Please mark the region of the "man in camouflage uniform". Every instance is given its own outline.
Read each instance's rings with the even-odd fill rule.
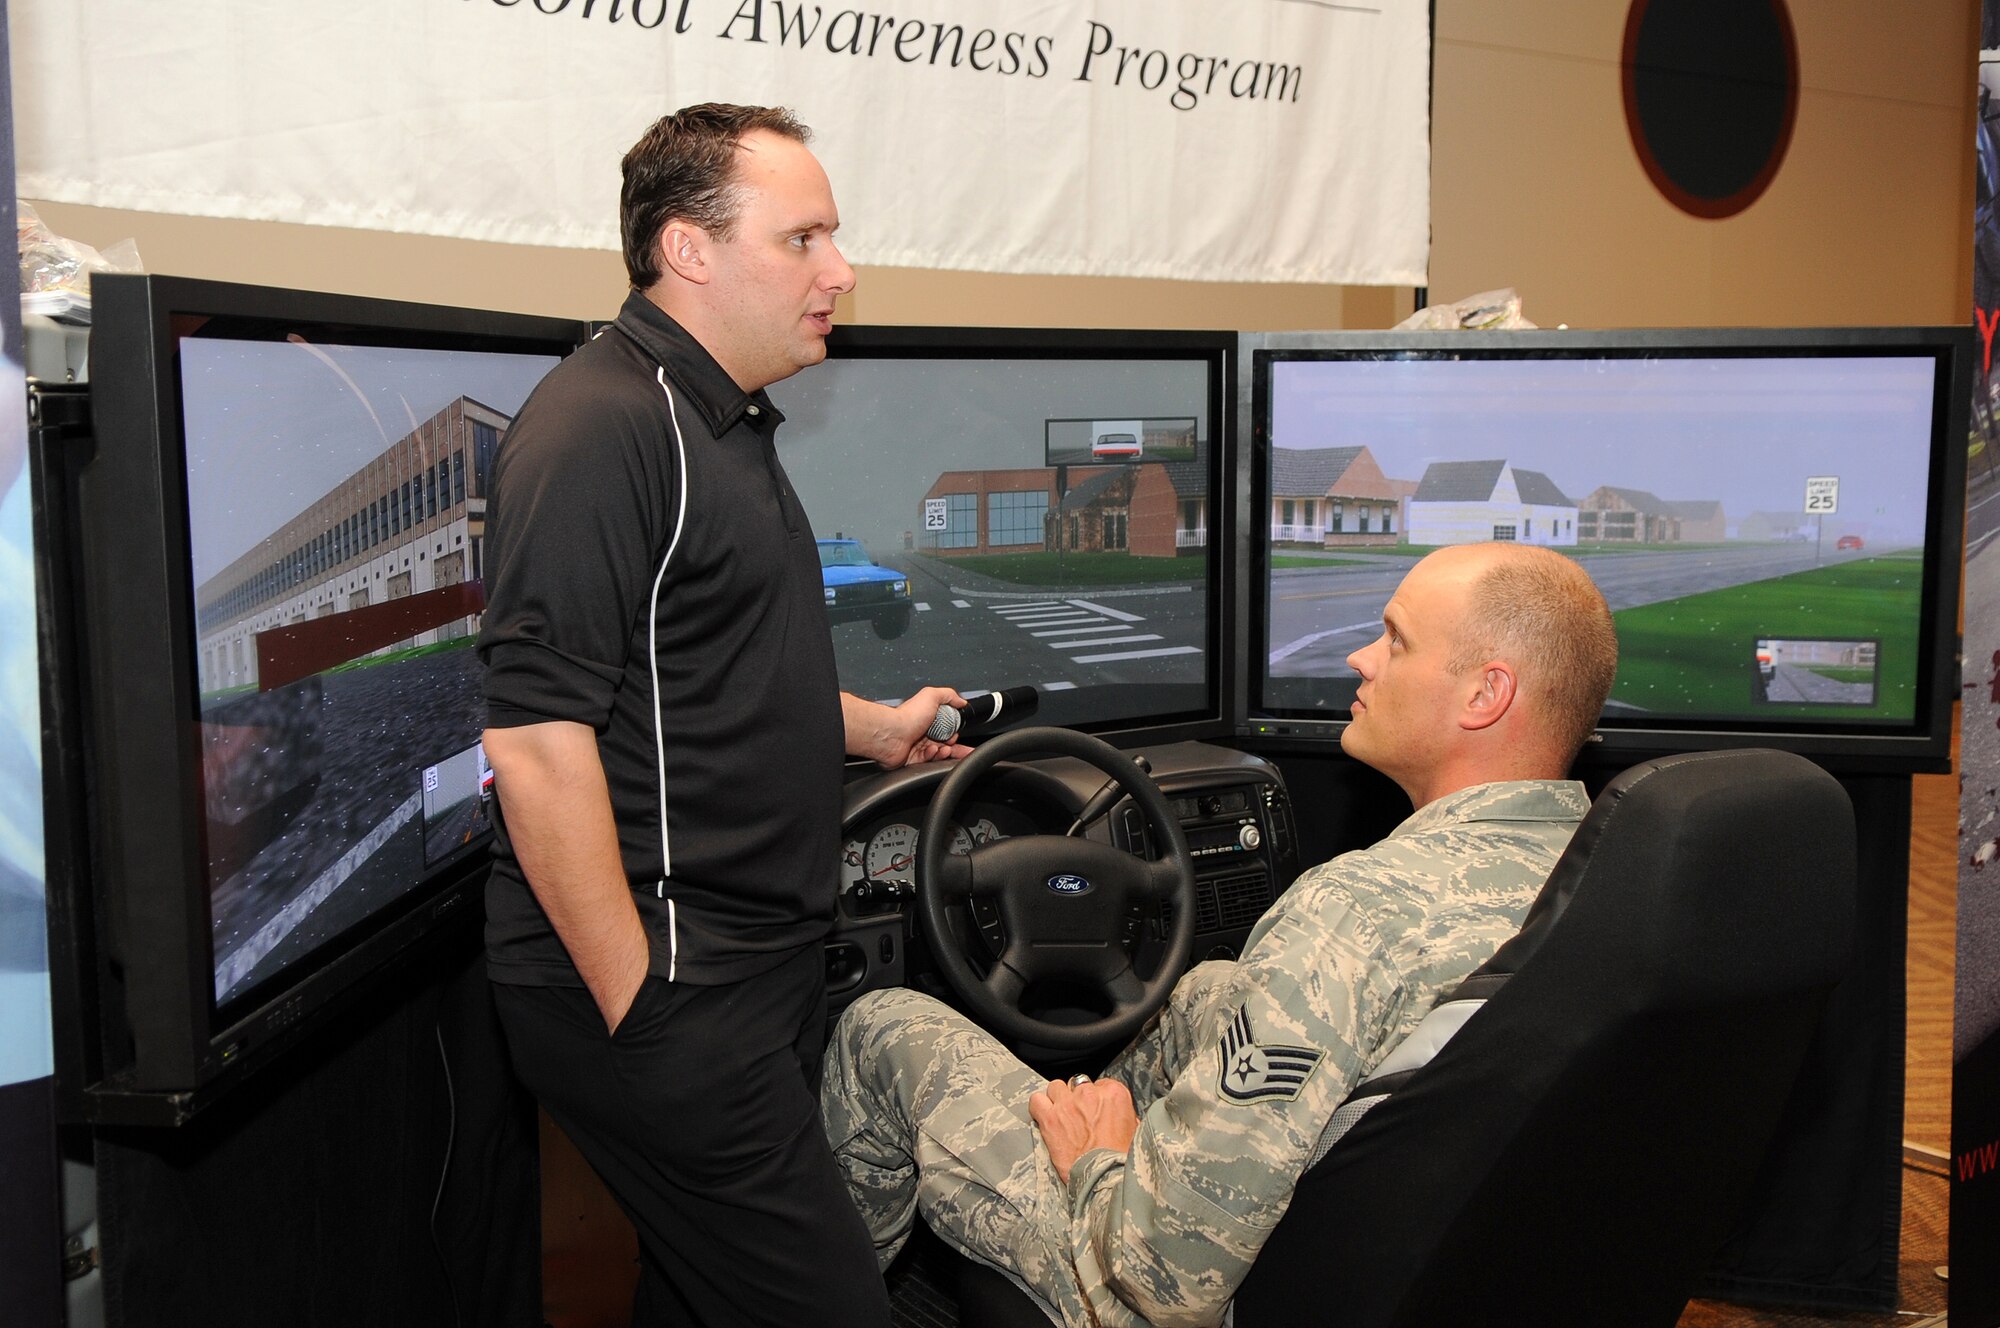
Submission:
[[[1180,981],[1168,1005],[1094,1082],[1046,1082],[957,1012],[911,991],[874,992],[847,1010],[835,1034],[820,1098],[830,1141],[885,1267],[906,1239],[917,1211],[951,1244],[1010,1275],[1069,1326],[1216,1324],[1284,1209],[1337,1105],[1449,989],[1511,937],[1589,805],[1581,785],[1561,779],[1602,709],[1615,667],[1616,641],[1604,599],[1577,564],[1544,548],[1494,543],[1441,549],[1413,567],[1384,611],[1382,636],[1348,658],[1362,679],[1343,747],[1399,782],[1417,811],[1383,841],[1301,874],[1253,930],[1241,960],[1199,964]]]

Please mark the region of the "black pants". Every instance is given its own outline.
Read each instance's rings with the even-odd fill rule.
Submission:
[[[889,1322],[888,1299],[868,1234],[836,1172],[817,1111],[816,1090],[825,1026],[824,959],[816,944],[770,972],[727,986],[691,986],[649,976],[613,1036],[586,989],[495,984],[495,998],[517,1072],[605,1182],[638,1231],[643,1268],[633,1318],[634,1325],[749,1325],[881,1328]]]

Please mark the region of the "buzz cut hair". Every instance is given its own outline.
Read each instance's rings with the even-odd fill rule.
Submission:
[[[686,107],[654,122],[623,158],[620,220],[623,255],[632,287],[649,290],[662,276],[658,253],[659,236],[668,223],[678,218],[695,225],[721,241],[731,238],[743,201],[737,169],[737,152],[745,135],[761,130],[804,144],[810,141],[810,130],[785,108],[708,103]]]
[[[1547,716],[1551,740],[1561,743],[1572,759],[1594,732],[1613,685],[1619,647],[1611,611],[1599,588],[1574,560],[1546,547],[1513,544],[1471,584],[1465,629],[1446,667],[1454,674],[1464,673],[1498,657],[1515,664],[1523,690],[1538,699]]]

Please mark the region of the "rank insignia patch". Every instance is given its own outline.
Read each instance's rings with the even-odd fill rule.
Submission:
[[[1257,1044],[1253,1036],[1246,1009],[1240,1009],[1221,1039],[1222,1063],[1220,1089],[1226,1098],[1243,1103],[1270,1099],[1293,1101],[1314,1072],[1324,1053],[1314,1049]]]

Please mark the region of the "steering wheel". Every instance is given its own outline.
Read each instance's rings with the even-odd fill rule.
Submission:
[[[1185,837],[1158,786],[1124,754],[1097,738],[1068,729],[1032,726],[995,736],[962,760],[931,800],[920,834],[916,879],[917,912],[925,939],[950,985],[980,1022],[1019,1041],[1062,1052],[1087,1051],[1129,1039],[1165,1002],[1191,954],[1195,919],[1194,872]],[[957,810],[975,784],[1002,760],[1030,754],[1056,754],[1082,760],[1107,776],[1138,804],[1155,843],[1166,847],[1161,859],[1151,863],[1105,842],[1059,835],[1020,835],[976,846],[968,856],[949,853]],[[949,924],[949,909],[976,899],[994,903],[1007,936],[1004,951],[983,977],[976,972]],[[1138,976],[1127,944],[1128,908],[1156,901],[1172,902],[1172,925],[1164,956],[1151,979]],[[1089,1023],[1054,1023],[1022,1010],[1022,1001],[1032,987],[1053,983],[1073,984],[1102,999],[1111,1012]]]

